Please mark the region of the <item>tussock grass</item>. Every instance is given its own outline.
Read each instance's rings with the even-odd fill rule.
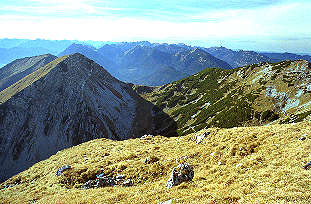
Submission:
[[[311,203],[311,170],[306,170],[301,167],[311,160],[311,122],[302,122],[304,123],[276,125],[259,127],[243,127],[227,129],[213,128],[202,130],[196,133],[180,137],[165,138],[161,136],[149,137],[145,140],[137,139],[132,139],[125,141],[113,141],[106,139],[97,139],[59,152],[48,159],[38,163],[27,170],[13,177],[1,185],[20,183],[12,187],[0,190],[0,203],[27,203],[31,202],[40,203],[154,203],[166,201],[172,199],[177,203]],[[89,179],[93,179],[102,167],[107,175],[114,176],[118,174],[123,174],[134,182],[134,186],[130,187],[119,186],[85,190],[80,188],[83,183]],[[182,162],[187,162],[194,167],[195,176],[192,182],[187,182],[169,189],[165,189],[166,183],[173,168]],[[201,144],[196,144],[195,137],[205,131],[211,132]],[[72,169],[65,172],[60,176],[55,175],[57,169],[66,164],[72,165]],[[298,139],[303,136],[308,138],[302,142]]]

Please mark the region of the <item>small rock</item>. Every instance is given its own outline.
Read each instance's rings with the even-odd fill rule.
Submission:
[[[65,165],[63,166],[57,170],[56,175],[59,176],[65,171],[69,170],[70,168],[71,170],[71,166],[69,165]]]
[[[311,167],[311,161],[304,166],[302,167],[307,170],[308,169]]]
[[[3,186],[2,189],[5,189],[10,188],[16,186],[11,184],[7,184]]]
[[[154,136],[150,134],[146,134],[142,136],[141,135],[140,139],[146,139],[154,137]]]
[[[301,141],[307,140],[306,139],[306,137],[303,136],[298,139]]]
[[[125,177],[125,175],[118,175],[117,174],[116,179],[124,179]]]
[[[81,186],[83,189],[87,189],[94,188],[94,187],[96,184],[94,180],[90,180],[88,181]]]
[[[241,162],[240,164],[239,162],[237,165],[236,163],[236,168],[238,168],[242,166]]]
[[[153,156],[149,157],[147,157],[144,161],[144,163],[149,164],[154,163],[160,160],[158,159],[160,158]]]
[[[174,200],[172,199],[162,202],[157,203],[160,204],[171,204],[176,203],[176,200],[174,203]]]
[[[132,186],[133,184],[133,182],[129,179],[125,181],[124,181],[122,185],[125,186]]]
[[[106,175],[104,173],[100,173],[102,174],[96,175],[96,178],[102,178]]]
[[[210,132],[204,132],[203,134],[196,136],[196,143],[199,144],[204,140],[206,136],[210,134]]]
[[[144,163],[149,163],[150,162],[150,158],[148,156],[146,159],[145,157]]]
[[[178,185],[181,183],[185,181],[190,181],[192,180],[194,176],[194,172],[192,167],[187,163],[183,164],[181,164],[174,168],[173,169],[170,177],[166,185],[166,188],[170,188],[174,186]]]
[[[115,181],[112,178],[105,176],[101,177],[99,177],[94,181],[96,182],[95,186],[96,188],[109,186],[113,186],[115,185]]]

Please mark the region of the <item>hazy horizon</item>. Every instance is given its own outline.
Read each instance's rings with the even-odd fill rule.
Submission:
[[[225,1],[209,0],[205,1],[189,0],[174,0],[170,1],[158,0],[142,2],[138,0],[127,1],[123,0],[106,0],[102,1],[96,0],[32,0],[10,1],[0,1],[0,24],[1,28],[0,38],[35,39],[39,38],[51,40],[110,41],[114,42],[129,41],[145,41],[164,43],[184,43],[189,45],[209,47],[214,46],[222,46],[232,49],[238,49],[259,51],[276,52],[310,53],[311,41],[311,29],[309,25],[311,20],[311,2],[306,0],[277,0],[273,1],[263,0],[248,0],[244,1],[232,0]]]

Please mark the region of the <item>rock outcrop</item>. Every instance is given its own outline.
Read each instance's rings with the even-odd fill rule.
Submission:
[[[194,176],[194,172],[192,166],[191,166],[187,163],[183,164],[181,164],[174,168],[173,169],[170,177],[167,183],[166,188],[170,188],[177,185],[181,184],[181,183],[186,181],[190,181],[192,180]]]
[[[33,164],[50,156],[60,150],[97,138],[108,138],[116,140],[120,140],[137,137],[152,131],[152,118],[151,113],[152,105],[138,96],[128,84],[121,82],[113,77],[103,68],[91,60],[80,54],[61,57],[32,73],[4,91],[0,93],[0,180],[3,180],[29,167]]]

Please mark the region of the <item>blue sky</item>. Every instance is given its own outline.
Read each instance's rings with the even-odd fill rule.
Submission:
[[[171,43],[182,42],[188,44],[206,46],[224,46],[235,49],[241,49],[290,52],[311,52],[311,1],[307,0],[247,0],[241,1],[235,0],[151,0],[21,0],[0,0],[0,38],[23,38],[66,39],[112,41],[127,41],[148,40],[152,42],[166,42]]]

